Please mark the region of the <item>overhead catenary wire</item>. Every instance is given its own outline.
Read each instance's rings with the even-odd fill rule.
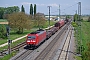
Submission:
[[[64,11],[78,4],[79,3],[76,3],[68,7],[61,10],[60,8],[60,13],[62,10],[62,13],[66,13],[65,14],[67,13],[63,12]],[[53,13],[57,13],[59,9],[55,10],[57,11],[50,12]]]

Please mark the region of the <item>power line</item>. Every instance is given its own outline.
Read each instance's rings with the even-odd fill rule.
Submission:
[[[58,8],[57,11],[52,12],[50,13],[54,13],[58,12]]]
[[[64,9],[61,10],[65,10],[74,6],[75,5],[79,4],[77,3],[75,4],[74,4]]]
[[[79,3],[76,3],[64,9],[61,10],[63,11],[72,7],[78,4]],[[65,11],[64,13],[66,13]]]
[[[76,3],[64,9],[63,8],[62,11],[70,8],[78,4],[79,3]],[[62,10],[59,9],[58,8],[56,11],[50,13],[54,13],[58,12],[58,9],[59,11],[60,14],[62,12],[60,12]]]
[[[59,10],[59,17],[60,17],[61,11],[60,6],[59,4],[59,9],[56,10],[56,11],[51,12],[51,13],[55,13],[58,12],[58,10]],[[76,5],[77,4],[79,3],[76,3],[64,9],[62,9],[62,11],[70,8]],[[49,7],[49,6],[48,5],[48,7]],[[50,5],[50,7],[51,7],[51,6]],[[64,11],[64,13],[65,13],[65,12]]]

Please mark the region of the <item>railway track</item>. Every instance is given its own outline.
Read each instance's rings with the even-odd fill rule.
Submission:
[[[67,37],[64,43],[59,56],[57,60],[68,60],[68,54],[69,50],[68,52],[70,43],[72,33],[71,29],[70,29]]]
[[[18,54],[20,55],[17,55],[9,60],[43,60],[45,57],[49,52],[52,48],[54,44],[55,44],[58,39],[67,28],[65,27],[69,27],[67,26],[71,23],[69,23],[62,29],[63,30],[58,33],[55,34],[57,34],[56,37],[53,37],[53,36],[50,38],[52,41],[48,40],[43,44],[40,46],[38,46],[40,47],[34,50],[25,50],[21,53]],[[50,43],[48,42],[47,44],[47,41],[50,41]],[[45,46],[42,45],[47,45]],[[52,39],[53,39],[54,40],[52,40]],[[47,47],[46,48],[46,46],[47,46]],[[43,48],[42,49],[42,47],[43,47]]]
[[[17,54],[14,58],[9,59],[12,60],[22,60],[26,57],[32,52],[34,51],[32,50],[23,50],[21,54],[20,52],[18,56]]]
[[[11,52],[16,51],[14,50],[18,50],[22,47],[26,45],[26,43],[24,42],[21,43],[11,48]],[[8,50],[4,50],[0,52],[0,56],[3,56],[7,54]]]
[[[61,41],[58,39],[63,36],[64,36],[66,31],[65,31],[67,26],[69,25],[67,25],[55,38],[44,50],[45,51],[42,51],[40,55],[36,57],[36,59],[34,60],[52,60],[54,56],[56,51],[57,51],[57,49],[59,46]]]

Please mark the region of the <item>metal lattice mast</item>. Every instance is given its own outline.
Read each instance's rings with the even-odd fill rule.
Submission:
[[[59,19],[60,17],[60,4],[59,6]]]
[[[49,28],[50,26],[50,7],[52,6],[48,6],[49,10]]]
[[[82,48],[81,45],[82,47],[82,42],[81,31],[81,2],[78,2],[78,24],[80,28],[80,44],[81,42],[80,47],[80,55],[81,53]]]
[[[78,20],[81,20],[81,2],[79,2],[78,5],[78,16],[79,14]]]

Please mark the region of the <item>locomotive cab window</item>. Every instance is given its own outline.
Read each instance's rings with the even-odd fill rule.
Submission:
[[[28,36],[28,39],[35,39],[37,37],[33,36]]]

